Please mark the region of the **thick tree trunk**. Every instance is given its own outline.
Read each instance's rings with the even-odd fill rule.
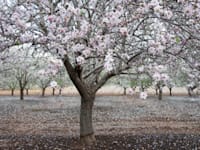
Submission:
[[[170,94],[171,97],[172,95],[172,88],[169,88]]]
[[[159,88],[159,92],[158,99],[161,100],[162,100],[162,88]]]
[[[14,89],[11,89],[11,96],[14,96]]]
[[[96,142],[96,141],[93,128],[92,121],[92,107],[93,109],[94,98],[86,99],[82,97],[81,100],[80,118],[80,140],[82,144],[87,145],[91,145]]]
[[[45,92],[46,88],[42,88],[42,97],[46,96],[45,95]]]
[[[52,93],[53,97],[55,94],[55,88],[53,88]]]
[[[22,88],[20,88],[20,100],[24,100],[24,89]]]

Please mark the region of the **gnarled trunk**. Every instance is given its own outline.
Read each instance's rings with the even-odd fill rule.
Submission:
[[[81,100],[80,117],[80,139],[81,143],[86,145],[90,145],[94,143],[95,143],[96,139],[95,138],[93,126],[92,121],[92,111],[95,97],[94,99],[94,97],[90,97],[86,99],[87,98],[82,97]]]
[[[24,89],[22,88],[20,88],[20,100],[24,100]]]

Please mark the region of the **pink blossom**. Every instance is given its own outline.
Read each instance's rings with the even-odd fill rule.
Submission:
[[[120,27],[120,32],[122,36],[127,36],[128,34],[128,29],[126,27],[122,27],[121,29]]]
[[[194,14],[194,8],[191,4],[187,4],[189,5],[186,5],[183,11],[186,15],[191,16]]]

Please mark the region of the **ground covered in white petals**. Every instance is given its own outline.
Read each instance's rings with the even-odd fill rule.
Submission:
[[[128,96],[100,96],[96,98],[93,114],[93,121],[95,130],[97,137],[97,144],[92,149],[163,149],[165,148],[170,149],[200,149],[200,98],[198,97],[190,98],[186,96],[177,97],[175,96],[171,97],[165,96],[161,102],[154,97],[143,100]],[[0,149],[81,149],[78,138],[79,132],[79,115],[80,97],[66,97],[62,96],[54,97],[26,97],[24,101],[18,100],[18,97],[11,97],[5,96],[0,98]]]

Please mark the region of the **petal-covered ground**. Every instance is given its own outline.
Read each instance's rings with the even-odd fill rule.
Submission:
[[[76,138],[60,136],[23,136],[7,136],[1,137],[0,144],[1,142],[1,149],[18,150],[33,150],[31,149],[38,150],[77,150],[81,149],[98,150],[200,150],[200,135],[173,134],[155,134],[135,135],[131,135],[125,134],[127,135],[97,135],[97,143],[91,146],[85,147],[80,145],[78,139]]]
[[[91,149],[166,149],[177,149],[196,150],[200,149],[200,97],[188,98],[187,96],[177,97],[164,97],[162,101],[158,101],[155,97],[151,97],[146,100],[141,100],[133,97],[121,96],[100,96],[96,98],[93,115],[93,120],[97,138],[97,144],[90,148]],[[26,97],[24,101],[18,100],[18,97],[0,97],[0,150],[9,149],[23,149],[27,150],[36,149],[45,149],[50,150],[57,149],[83,149],[79,143],[78,135],[79,133],[79,110],[80,102],[79,97],[66,97],[62,96],[56,97],[47,97],[43,98],[39,97]]]

